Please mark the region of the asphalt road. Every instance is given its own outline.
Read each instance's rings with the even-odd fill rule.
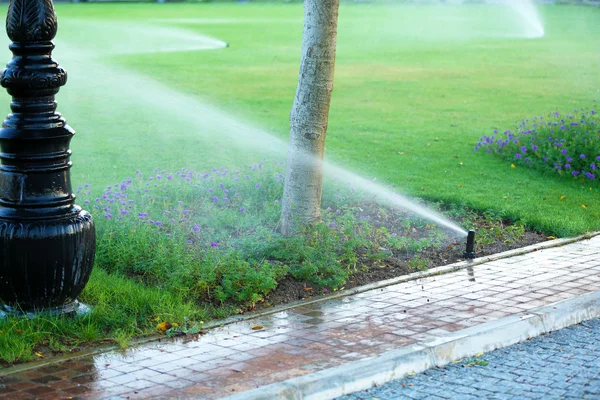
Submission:
[[[600,320],[596,319],[520,343],[503,349],[499,349],[470,359],[464,359],[441,368],[436,368],[368,390],[340,397],[339,400],[376,399],[380,400],[403,399],[454,399],[459,400],[482,399],[577,399],[600,400]]]

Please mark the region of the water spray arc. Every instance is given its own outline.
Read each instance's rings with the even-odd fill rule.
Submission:
[[[507,5],[509,6],[522,22],[525,29],[525,34],[527,38],[542,38],[545,34],[544,28],[534,2],[530,0],[506,0]]]
[[[54,314],[74,313],[85,309],[75,300],[86,284],[91,273],[95,254],[95,230],[91,215],[74,204],[70,175],[70,141],[75,132],[56,111],[55,96],[67,80],[66,72],[50,57],[54,46],[52,41],[57,31],[57,20],[52,0],[10,0],[7,21],[7,33],[12,42],[9,49],[15,54],[2,73],[1,84],[13,98],[10,106],[12,111],[6,119],[0,133],[0,297],[4,303],[0,314],[30,315],[35,312]]]
[[[184,121],[188,127],[203,127],[197,131],[210,135],[213,132],[218,132],[218,138],[230,148],[236,146],[243,150],[254,149],[269,157],[282,158],[288,150],[287,142],[241,118],[232,116],[231,114],[193,96],[177,91],[154,80],[121,68],[106,64],[96,57],[102,56],[68,44],[62,47],[71,50],[66,54],[71,71],[76,71],[78,76],[83,76],[86,71],[102,78],[102,82],[85,80],[82,84],[95,86],[86,87],[86,92],[93,92],[106,87],[119,87],[123,91],[114,93],[119,95],[121,101],[128,96],[134,96],[129,103],[142,104],[145,110],[155,110],[149,118],[160,115],[164,118],[175,118],[179,121]],[[375,182],[347,169],[325,160],[323,164],[324,174],[329,177],[350,182],[360,190],[370,195],[373,200],[393,208],[410,211],[421,217],[455,233],[462,238],[468,233],[455,223],[441,214],[379,183]],[[69,53],[75,54],[76,58],[69,57]],[[112,101],[106,101],[105,106],[110,105]],[[152,40],[145,40],[145,43],[152,43]],[[148,35],[144,39],[151,39]],[[127,28],[122,28],[125,33]]]

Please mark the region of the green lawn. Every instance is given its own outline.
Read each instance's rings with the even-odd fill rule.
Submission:
[[[519,167],[473,149],[479,138],[495,129],[512,129],[523,119],[558,111],[597,107],[600,87],[600,8],[550,5],[539,7],[547,34],[543,38],[525,39],[516,16],[501,6],[465,5],[355,5],[341,5],[336,76],[326,148],[327,159],[409,195],[453,205],[464,215],[464,206],[495,216],[507,217],[556,236],[573,235],[600,229],[600,186]],[[302,4],[57,4],[60,27],[54,56],[69,72],[69,82],[58,95],[59,109],[78,133],[72,141],[74,186],[92,184],[92,195],[82,194],[79,201],[100,195],[107,186],[135,176],[140,169],[146,178],[156,169],[174,172],[183,168],[204,171],[219,167],[241,170],[242,183],[248,166],[264,158],[284,160],[289,116],[297,82],[302,28]],[[212,206],[211,195],[186,192],[190,204],[199,206],[195,221],[216,221],[217,226],[201,230],[203,243],[196,237],[202,262],[182,259],[189,253],[186,241],[174,252],[162,230],[144,226],[145,236],[136,231],[140,226],[103,220],[103,212],[88,205],[98,222],[100,242],[97,268],[81,298],[95,307],[91,316],[71,321],[6,319],[0,323],[0,359],[9,362],[35,358],[34,350],[40,343],[54,351],[69,351],[75,344],[107,339],[124,345],[130,337],[150,334],[161,320],[182,323],[185,316],[195,321],[230,314],[238,309],[230,303],[208,304],[189,292],[202,291],[202,268],[213,269],[211,262],[231,278],[212,277],[211,290],[228,280],[232,296],[249,285],[234,280],[256,272],[255,265],[267,265],[265,260],[218,259],[210,241],[223,243],[236,238],[241,228],[250,232],[245,246],[260,256],[272,237],[272,226],[260,228],[265,217],[275,226],[277,220],[277,184],[254,169],[262,181],[247,181],[240,202],[256,188],[272,185],[268,203],[255,194],[257,215],[240,212],[246,203]],[[320,243],[300,238],[278,248],[299,260],[318,247],[311,265],[338,265],[334,249],[340,242],[337,228],[318,227],[325,238]],[[376,232],[365,225],[363,237],[355,237],[348,259]],[[157,276],[172,278],[169,284],[143,285],[154,267]],[[151,201],[158,212],[178,206],[156,199]],[[230,46],[201,51],[192,48],[226,41]],[[361,221],[350,215],[336,225],[363,226]],[[8,113],[9,97],[1,94],[2,112]],[[180,285],[176,278],[192,280],[191,286]],[[266,283],[263,275],[254,275],[257,285]],[[189,276],[185,262],[200,275]],[[333,213],[325,214],[329,222],[338,217]],[[297,273],[315,275],[310,268]],[[394,238],[399,249],[407,244]],[[140,275],[139,282],[124,277]],[[199,41],[198,34],[214,39]]]
[[[493,211],[554,235],[572,235],[600,228],[600,204],[596,191],[575,181],[511,166],[472,149],[478,138],[494,129],[512,129],[519,120],[556,111],[593,107],[600,87],[600,8],[555,5],[539,7],[547,35],[540,39],[521,39],[518,19],[505,8],[484,6],[341,5],[337,67],[327,143],[327,157],[369,178],[375,177],[409,195]],[[285,141],[288,134],[288,118],[297,80],[302,24],[302,4],[58,4],[60,27],[55,58],[70,71],[70,82],[59,95],[59,109],[79,133],[73,141],[74,184],[90,183],[99,188],[132,175],[136,169],[172,169],[238,165],[260,160],[260,138],[221,124],[220,117],[195,108],[194,98],[218,106],[231,117],[268,131]],[[152,27],[163,29],[170,27],[227,41],[230,48],[204,51],[152,52]],[[192,98],[175,107],[177,112],[161,107],[173,99],[163,92],[146,90],[138,85],[124,86],[127,76],[109,70],[117,65],[137,77],[144,75]],[[165,41],[177,46],[188,40],[176,37]],[[85,49],[87,56],[80,56],[77,49]],[[138,54],[124,54],[130,49]]]
[[[472,151],[478,138],[494,129],[512,129],[519,120],[556,111],[594,107],[600,85],[600,10],[592,7],[544,6],[540,8],[546,32],[542,39],[522,39],[516,17],[503,8],[481,6],[341,5],[336,79],[327,142],[327,157],[364,175],[395,186],[399,191],[419,197],[493,211],[555,235],[572,235],[600,228],[600,204],[595,190],[574,181],[511,166],[485,154]],[[101,187],[129,176],[137,169],[165,168],[170,169],[239,165],[261,159],[260,139],[220,124],[219,117],[196,109],[194,99],[216,105],[233,117],[286,140],[289,114],[297,80],[302,24],[302,5],[246,4],[58,4],[60,28],[55,56],[71,73],[70,82],[59,95],[59,108],[79,134],[73,142],[75,184],[88,183]],[[231,47],[217,50],[142,53],[151,49],[152,26],[163,29],[170,27],[227,41]],[[114,66],[128,70],[135,77],[142,75],[192,97],[174,112],[160,105],[172,101],[167,94],[134,86],[123,89],[128,76],[110,72]],[[75,49],[98,50],[95,57],[79,57]],[[111,55],[112,46],[119,54],[131,49],[140,53]],[[188,39],[173,38],[173,46]],[[118,26],[139,27],[129,32]]]

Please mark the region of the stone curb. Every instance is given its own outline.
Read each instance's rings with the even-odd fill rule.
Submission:
[[[372,290],[410,281],[458,271],[467,268],[506,258],[518,256],[537,251],[566,245],[600,236],[600,231],[596,231],[570,238],[559,238],[487,256],[437,267],[427,270],[397,277],[341,291],[328,295],[316,296],[308,300],[302,300],[285,304],[264,310],[207,322],[203,326],[202,330],[208,330],[239,322],[270,315],[297,307],[346,297]],[[121,350],[120,346],[106,345],[39,361],[21,364],[0,370],[0,376],[5,376],[69,360],[106,353],[112,351]],[[165,339],[165,335],[151,335],[131,342],[128,348],[160,341]]]
[[[443,366],[453,361],[513,344],[600,316],[600,290],[525,312],[461,330],[445,336],[427,340],[371,358],[350,363],[227,397],[228,400],[266,400],[276,399],[301,400],[332,399],[342,395],[368,389],[436,366]]]

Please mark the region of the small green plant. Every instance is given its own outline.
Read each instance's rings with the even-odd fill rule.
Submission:
[[[466,362],[462,365],[465,367],[488,366],[489,364],[489,362],[485,360],[478,358],[473,358],[465,361]]]
[[[171,337],[183,335],[192,335],[200,333],[202,325],[203,325],[203,321],[195,322],[191,323],[187,317],[184,317],[183,321],[181,325],[177,324],[173,324],[171,328],[169,328],[166,332],[167,337]]]
[[[408,266],[411,270],[416,271],[424,271],[428,269],[429,265],[429,261],[426,259],[421,258],[419,255],[415,255],[408,263]]]

